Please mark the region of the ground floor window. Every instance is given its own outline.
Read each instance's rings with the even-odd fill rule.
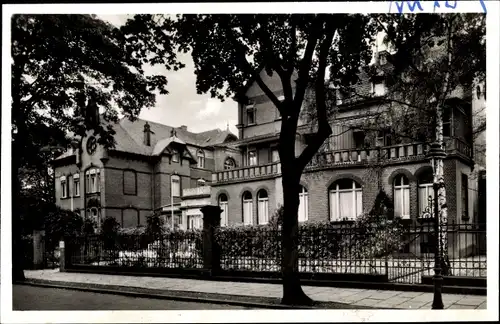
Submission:
[[[353,180],[347,179],[342,179],[333,183],[329,191],[330,213],[330,220],[332,221],[353,220],[362,213],[362,188],[360,184]]]
[[[245,192],[243,195],[243,221],[244,225],[251,225],[253,222],[253,205],[252,194],[249,192]]]
[[[269,220],[268,210],[269,208],[269,201],[267,192],[264,190],[260,190],[257,195],[258,205],[258,224],[260,225],[267,224]]]
[[[187,229],[202,229],[203,225],[202,220],[202,215],[188,215],[187,218]]]
[[[221,226],[227,226],[228,224],[228,199],[227,195],[223,194],[222,193],[219,197],[218,202],[219,200],[219,206],[221,209],[222,210],[221,215]]]
[[[299,222],[303,222],[308,220],[308,192],[306,188],[302,186],[301,185],[301,189],[299,193],[299,205],[298,218]]]

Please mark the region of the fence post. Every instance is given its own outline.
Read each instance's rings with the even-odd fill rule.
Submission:
[[[220,250],[218,245],[215,239],[215,229],[220,226],[220,215],[222,210],[219,206],[208,205],[199,209],[203,214],[203,265],[205,269],[209,270],[210,275],[219,272],[220,268]]]
[[[61,272],[65,272],[66,270],[66,254],[65,241],[63,238],[59,243],[59,271]]]
[[[42,230],[34,230],[33,233],[33,265],[34,269],[37,269],[44,268],[45,264],[45,251],[44,236],[45,232]]]

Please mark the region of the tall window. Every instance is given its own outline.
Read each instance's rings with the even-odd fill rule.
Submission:
[[[202,216],[200,215],[188,215],[187,218],[187,229],[200,229],[203,227]]]
[[[96,168],[92,168],[92,169],[87,170],[85,174],[86,178],[86,192],[89,193],[93,193],[100,192],[100,170]]]
[[[136,172],[133,170],[124,170],[123,173],[123,193],[126,195],[136,195],[137,193],[137,179]]]
[[[173,149],[172,152],[172,162],[179,162],[179,151],[177,149]]]
[[[248,191],[243,194],[243,223],[246,225],[251,225],[253,222],[253,205],[252,194]]]
[[[60,179],[61,189],[61,198],[67,198],[68,196],[68,182],[66,176],[62,176]]]
[[[221,217],[221,226],[227,226],[228,224],[228,199],[227,195],[223,194],[222,193],[219,197],[218,202],[219,206],[222,210]]]
[[[236,166],[235,160],[233,158],[229,157],[225,160],[224,164],[224,168],[225,170],[229,170],[235,168]]]
[[[465,219],[469,219],[469,215],[468,192],[468,177],[466,174],[462,174],[461,185],[461,190],[462,210],[462,218]]]
[[[263,190],[260,190],[257,195],[258,207],[258,224],[263,225],[263,224],[267,224],[269,220],[269,216],[268,212],[269,204],[267,191]]]
[[[73,196],[75,197],[79,197],[80,195],[80,184],[79,173],[77,173],[73,175]]]
[[[272,163],[277,162],[279,162],[280,159],[279,154],[278,148],[272,148],[271,153],[271,159]]]
[[[410,200],[410,189],[409,182],[408,178],[404,175],[398,175],[394,180],[393,186],[394,192],[394,215],[397,217],[408,219],[410,218],[410,210],[409,206]]]
[[[302,186],[301,185],[301,189],[299,193],[299,207],[298,218],[299,222],[303,222],[308,220],[308,192],[306,188]]]
[[[329,192],[330,200],[330,221],[353,220],[362,213],[362,186],[355,181],[348,179],[342,179],[337,181],[331,186]]]
[[[248,154],[248,164],[249,166],[253,166],[257,165],[257,152],[255,151],[249,151]]]
[[[428,213],[432,215],[432,199],[434,199],[433,180],[433,176],[432,171],[429,170],[420,176],[419,180],[418,191],[419,211],[419,215],[423,215],[424,213]]]
[[[180,177],[177,175],[172,175],[171,178],[171,192],[172,196],[176,197],[180,197]]]
[[[255,124],[255,109],[253,104],[250,104],[245,106],[247,122],[247,125],[250,125]]]
[[[443,123],[443,136],[447,136],[448,137],[452,135],[452,117],[453,113],[452,109],[448,106],[445,106],[443,110],[443,118],[442,116]]]
[[[197,154],[197,160],[198,162],[197,167],[200,168],[205,168],[205,155],[203,151],[201,150],[199,150]]]

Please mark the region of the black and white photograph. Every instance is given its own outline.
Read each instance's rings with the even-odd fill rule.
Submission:
[[[369,2],[294,3],[225,4],[175,7],[108,5],[106,10],[98,5],[34,7],[5,5],[3,33],[2,186],[2,282],[2,322],[56,322],[56,318],[29,311],[54,311],[51,315],[63,322],[149,322],[147,311],[172,311],[180,317],[154,317],[162,321],[312,321],[320,311],[335,311],[321,320],[361,321],[446,319],[471,320],[498,319],[498,63],[498,15],[499,4],[491,1],[387,1]],[[125,315],[95,311],[139,311],[145,314]],[[393,310],[417,311],[402,315],[390,315]],[[91,311],[72,317],[66,311]]]

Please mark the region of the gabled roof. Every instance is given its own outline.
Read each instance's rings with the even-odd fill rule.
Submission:
[[[189,132],[186,128],[174,127],[154,122],[141,119],[137,119],[133,122],[126,118],[122,118],[118,122],[111,124],[115,133],[114,137],[115,141],[115,145],[114,150],[124,152],[150,156],[159,154],[158,152],[162,151],[173,142],[206,148],[225,143],[228,139],[233,140],[238,138],[228,130],[224,131],[219,129],[215,129],[199,133]],[[144,126],[146,122],[150,125],[151,135],[150,146],[144,144]],[[73,154],[66,152],[56,159],[60,159]],[[172,138],[172,132],[175,128],[175,138]]]

